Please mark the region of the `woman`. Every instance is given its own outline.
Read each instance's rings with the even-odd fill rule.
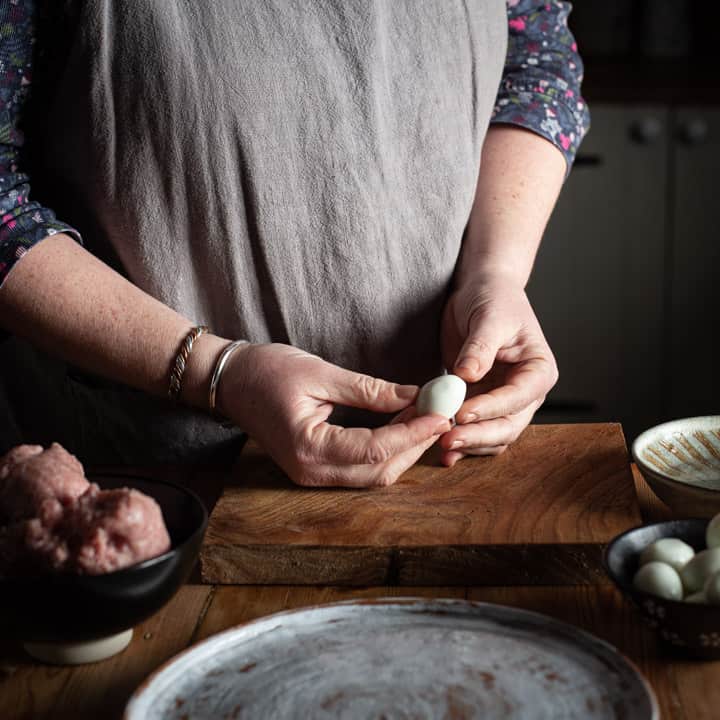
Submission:
[[[393,483],[438,437],[448,466],[468,454],[498,454],[521,433],[557,377],[554,360],[524,292],[540,237],[589,119],[579,91],[582,67],[566,23],[569,3],[487,0],[444,2],[324,0],[316,3],[219,1],[211,3],[90,0],[61,3],[1,2],[3,75],[0,191],[2,207],[0,314],[2,327],[13,334],[1,350],[8,420],[24,440],[59,440],[89,461],[206,459],[237,448],[239,434],[206,413],[209,408],[258,440],[298,484],[367,486]],[[440,373],[443,365],[474,384],[454,426],[436,416],[413,417],[412,404],[419,384]],[[165,400],[172,375],[178,405]],[[177,357],[184,342],[190,346],[186,365]]]

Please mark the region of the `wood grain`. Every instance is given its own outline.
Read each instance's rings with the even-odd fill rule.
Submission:
[[[644,479],[636,464],[633,462],[631,467],[637,495],[642,517],[645,523],[653,523],[668,520],[673,518],[673,514],[669,507],[655,495],[648,484]]]
[[[226,487],[212,514],[200,560],[203,582],[257,584],[399,584],[406,585],[489,584],[569,584],[604,581],[600,560],[602,544],[641,520],[622,432],[618,424],[589,424],[585,425],[531,426],[508,452],[496,458],[468,458],[450,469],[437,465],[427,455],[392,487],[375,490],[312,489],[295,487],[259,448],[250,442],[239,465],[236,484]]]
[[[679,711],[672,717],[685,718],[689,720],[717,720],[720,706],[720,661],[709,663],[701,663],[690,661],[675,661],[673,665],[673,695],[675,699],[675,704]]]

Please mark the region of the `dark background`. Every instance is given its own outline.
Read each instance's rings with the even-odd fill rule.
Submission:
[[[716,335],[720,333],[720,239],[717,217],[720,206],[720,8],[717,3],[670,0],[577,0],[569,20],[586,67],[583,93],[591,109],[592,125],[548,227],[528,291],[559,363],[561,379],[536,418],[540,422],[622,421],[629,442],[646,427],[676,417],[720,413],[720,357]]]

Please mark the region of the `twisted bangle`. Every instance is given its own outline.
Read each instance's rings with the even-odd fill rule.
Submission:
[[[174,362],[170,375],[170,379],[168,393],[169,398],[176,402],[179,398],[182,380],[185,370],[187,361],[193,347],[195,340],[204,333],[208,332],[207,326],[196,326],[186,335],[176,356]]]
[[[244,344],[248,344],[247,340],[237,340],[228,344],[223,350],[216,363],[210,384],[209,393],[209,410],[214,413],[216,409],[216,399],[217,389],[225,366],[230,357],[237,348]]]

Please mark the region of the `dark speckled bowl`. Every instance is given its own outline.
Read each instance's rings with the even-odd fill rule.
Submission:
[[[635,589],[631,583],[639,564],[639,555],[646,546],[659,539],[669,537],[679,538],[690,545],[697,551],[705,549],[705,530],[709,521],[702,519],[683,519],[657,523],[632,529],[616,537],[607,547],[604,558],[605,567],[609,576],[624,595],[632,600],[650,626],[656,629],[663,642],[675,651],[692,657],[706,659],[720,659],[720,606],[684,602],[664,599]]]
[[[118,571],[101,575],[50,575],[28,578],[0,579],[0,627],[4,636],[22,641],[29,653],[42,660],[60,663],[78,663],[99,660],[123,649],[130,642],[132,628],[153,614],[168,602],[188,577],[196,561],[207,524],[207,513],[203,504],[193,492],[172,483],[128,476],[103,475],[88,478],[104,489],[126,486],[137,489],[154,498],[160,506],[171,538],[171,549],[162,555]]]

